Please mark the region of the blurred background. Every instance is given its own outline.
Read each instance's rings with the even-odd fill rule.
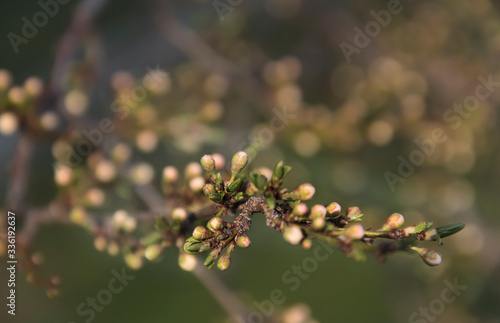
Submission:
[[[397,253],[381,265],[373,256],[359,263],[336,251],[294,289],[281,276],[295,265],[300,265],[313,253],[285,243],[281,235],[266,227],[263,217],[256,216],[250,233],[252,247],[237,253],[229,271],[215,273],[251,311],[257,311],[274,289],[282,289],[285,300],[274,313],[284,313],[282,322],[500,322],[500,223],[496,209],[500,188],[498,107],[500,102],[500,5],[490,0],[400,1],[306,1],[300,0],[96,1],[49,1],[11,2],[3,4],[0,19],[0,94],[3,104],[21,107],[15,112],[3,110],[0,119],[0,189],[3,211],[50,208],[55,200],[105,216],[124,208],[132,216],[147,210],[133,186],[150,183],[160,191],[163,167],[173,164],[182,174],[186,165],[207,153],[219,152],[227,159],[259,138],[265,144],[253,162],[254,167],[271,167],[282,158],[294,168],[286,183],[290,188],[308,181],[317,188],[313,203],[339,202],[344,209],[355,204],[365,213],[365,225],[377,228],[393,212],[403,213],[409,225],[426,219],[438,226],[458,222],[467,223],[463,232],[446,239],[441,247],[432,246],[444,256],[441,266],[429,268],[417,257]],[[1,322],[85,322],[88,316],[78,316],[77,306],[107,286],[115,271],[127,266],[134,279],[88,322],[229,322],[228,314],[193,275],[178,268],[176,248],[167,248],[158,262],[125,259],[80,226],[66,223],[49,223],[29,232],[30,240],[17,242],[27,249],[40,277],[53,277],[41,287],[31,283],[30,266],[18,271],[16,318],[1,310]],[[97,149],[70,171],[53,166],[67,161],[67,144],[78,150],[84,130],[108,117],[117,129],[103,135]],[[13,203],[9,185],[17,164],[16,153],[26,122],[47,135],[31,134],[31,158],[26,167],[29,172],[23,199]],[[455,282],[464,287],[452,302],[442,302],[442,291]],[[127,177],[121,178],[117,173],[122,160],[133,161]],[[2,297],[6,297],[7,273],[1,270]],[[433,132],[439,128],[446,139],[436,142]],[[19,216],[18,231],[29,221]],[[420,309],[429,309],[430,316],[423,315]],[[110,152],[107,160],[100,150]]]

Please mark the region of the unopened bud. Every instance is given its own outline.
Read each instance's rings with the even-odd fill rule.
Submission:
[[[184,221],[187,217],[188,213],[187,212],[184,208],[174,208],[172,212],[172,219],[175,220],[180,221]]]
[[[336,202],[331,202],[333,203],[329,203],[326,207],[326,211],[327,209],[328,214],[336,214],[340,213],[341,209],[341,206]]]
[[[365,234],[363,226],[360,224],[355,224],[346,228],[344,232],[345,236],[350,239],[357,240],[363,238],[364,234]]]
[[[313,243],[312,239],[307,238],[302,240],[301,245],[303,249],[308,250],[312,247]]]
[[[24,83],[24,88],[27,94],[32,97],[37,97],[42,93],[43,87],[43,83],[41,79],[35,76],[30,76],[32,77],[27,78]]]
[[[351,215],[360,214],[361,212],[359,208],[360,207],[352,206],[354,207],[349,207],[348,210],[347,215]]]
[[[293,212],[294,215],[299,216],[303,216],[307,213],[308,209],[307,205],[304,203],[300,203],[296,205],[295,205],[292,212]]]
[[[195,241],[197,242],[190,241],[186,241],[184,244],[183,248],[186,253],[191,254],[201,253],[210,249],[210,243],[206,242],[201,242]]]
[[[161,245],[157,244],[152,244],[154,245],[151,245],[146,248],[144,253],[145,257],[146,258],[151,261],[158,259],[158,258],[161,253],[162,249]]]
[[[312,185],[308,183],[301,185],[293,191],[293,196],[295,199],[304,200],[309,200],[314,196],[315,192],[315,187]]]
[[[190,179],[201,175],[202,174],[202,170],[201,165],[195,162],[192,162],[188,164],[185,169],[185,177],[188,179]]]
[[[244,234],[240,234],[236,239],[236,243],[238,247],[243,248],[247,248],[250,244],[251,242],[249,238]]]
[[[324,218],[326,214],[327,210],[326,210],[325,206],[318,204],[316,205],[315,205],[311,208],[310,217],[310,218],[314,219],[315,218]]]
[[[179,177],[178,171],[175,167],[171,166],[168,166],[163,169],[163,181],[166,183],[175,183],[178,179],[178,175]]]
[[[217,192],[214,185],[210,183],[207,183],[203,188],[203,193],[208,197],[212,195],[213,194],[217,193]]]
[[[355,221],[360,219],[363,215],[358,207],[354,206],[355,207],[349,207],[348,210],[347,215],[348,221]]]
[[[220,170],[224,168],[225,164],[225,160],[223,156],[221,154],[215,153],[217,154],[213,154],[212,156],[215,162],[215,168],[216,170]]]
[[[231,166],[231,171],[233,175],[235,175],[242,171],[246,166],[248,163],[249,158],[247,154],[248,153],[242,152],[244,151],[239,151],[233,156]]]
[[[214,217],[207,223],[207,227],[212,231],[218,231],[224,228],[224,221],[219,217]]]
[[[205,171],[210,172],[216,171],[215,170],[215,161],[212,155],[204,155],[201,159],[200,161],[201,165]]]
[[[312,224],[313,229],[317,231],[322,230],[325,226],[326,222],[324,218],[322,217],[317,217],[313,219]]]
[[[142,256],[141,253],[135,252],[132,252],[125,254],[124,258],[126,265],[130,268],[134,270],[137,270],[141,268],[143,264]]]
[[[227,270],[230,266],[231,262],[231,257],[230,255],[226,253],[220,257],[217,264],[217,268],[222,271],[223,271]]]
[[[436,266],[442,263],[442,259],[441,255],[437,252],[433,250],[425,248],[412,247],[410,248],[419,254],[419,255],[426,264],[430,266]]]
[[[192,237],[197,240],[202,240],[206,239],[211,236],[211,232],[209,230],[202,226],[197,226],[194,230],[192,234]]]
[[[385,222],[382,228],[382,231],[390,231],[396,229],[397,229],[403,225],[404,223],[404,218],[401,214],[397,213],[393,213]]]
[[[283,235],[284,239],[290,243],[290,244],[295,245],[299,243],[303,238],[303,234],[301,230],[298,226],[294,225],[289,225],[284,231]]]
[[[181,253],[179,256],[178,261],[180,268],[186,271],[193,271],[196,266],[197,262],[196,257],[192,255],[188,254]]]
[[[105,237],[101,235],[98,235],[94,240],[94,247],[99,251],[104,251],[107,245],[107,241]]]
[[[18,119],[16,115],[10,112],[5,112],[0,115],[0,134],[5,135],[10,135],[17,131],[18,127]]]
[[[189,182],[189,186],[192,191],[194,192],[198,192],[202,190],[205,184],[205,180],[203,177],[199,176],[192,178]]]

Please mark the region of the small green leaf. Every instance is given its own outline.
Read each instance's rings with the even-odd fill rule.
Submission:
[[[155,217],[155,226],[156,230],[163,232],[164,231],[168,231],[170,228],[170,226],[165,216],[164,215],[160,215]]]
[[[250,179],[253,184],[260,190],[264,190],[267,185],[267,180],[265,176],[255,171],[254,171],[250,173]]]
[[[267,204],[270,209],[274,209],[276,205],[275,206],[276,202],[274,197],[272,193],[273,192],[268,192],[265,194],[266,202]]]
[[[437,234],[440,238],[444,238],[448,236],[452,235],[462,230],[465,226],[465,224],[463,223],[456,223],[458,224],[453,224],[440,227],[436,228],[437,230]]]
[[[417,234],[427,230],[433,226],[433,222],[421,222],[415,226],[414,233]]]
[[[242,182],[242,179],[240,178],[238,178],[229,185],[228,184],[227,191],[227,192],[231,193],[236,191],[240,186]]]

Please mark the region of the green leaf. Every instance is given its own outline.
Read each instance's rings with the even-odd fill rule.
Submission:
[[[462,230],[465,226],[465,224],[463,223],[456,223],[458,224],[453,224],[440,227],[436,228],[437,232],[437,234],[440,238],[444,238],[448,236],[452,235]]]
[[[276,205],[276,201],[272,193],[273,192],[268,192],[265,194],[266,202],[267,204],[270,209],[274,209]]]
[[[264,190],[267,185],[267,180],[265,176],[255,171],[254,171],[250,173],[250,181],[260,190]]]
[[[239,178],[237,179],[227,187],[227,192],[231,193],[236,191],[240,186],[242,182],[242,180],[243,179]]]
[[[427,230],[433,226],[433,222],[421,222],[415,226],[415,232],[413,233],[417,234]]]
[[[217,190],[222,191],[224,190],[224,183],[223,178],[221,173],[219,171],[216,176],[216,186]]]
[[[162,232],[167,231],[170,229],[170,226],[165,216],[164,215],[160,215],[155,217],[155,229]]]

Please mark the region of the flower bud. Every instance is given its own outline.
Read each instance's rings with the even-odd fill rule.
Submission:
[[[12,81],[12,76],[10,72],[4,69],[0,69],[0,91],[3,91],[7,89],[11,85]]]
[[[191,254],[201,253],[210,249],[210,243],[206,242],[190,241],[186,240],[184,244],[183,248],[186,253]]]
[[[16,115],[10,112],[5,112],[0,115],[0,134],[5,135],[10,135],[17,131],[19,123]]]
[[[360,224],[355,224],[346,228],[344,232],[345,236],[350,239],[357,240],[363,238],[364,234],[365,234],[363,226]]]
[[[382,228],[382,231],[390,231],[396,229],[397,229],[403,225],[404,223],[404,218],[401,214],[397,213],[393,213],[385,222]]]
[[[205,260],[204,263],[205,266],[210,269],[212,267],[215,262],[215,261],[219,255],[219,251],[216,249],[211,252],[210,253]]]
[[[236,239],[236,243],[238,247],[243,248],[247,248],[250,244],[251,242],[249,238],[244,234],[240,234],[242,235],[238,235],[238,236]]]
[[[442,259],[441,255],[437,252],[433,250],[425,248],[420,248],[412,246],[411,249],[418,253],[422,259],[427,265],[431,266],[435,266],[439,265],[442,261]]]
[[[189,182],[189,186],[192,191],[194,192],[198,192],[202,190],[205,184],[205,180],[203,177],[199,176],[192,178]]]
[[[157,244],[152,244],[154,245],[151,245],[146,248],[144,253],[145,257],[146,258],[151,261],[158,259],[158,258],[161,253],[162,249],[161,245]]]
[[[185,177],[188,179],[190,179],[201,175],[202,173],[202,169],[200,165],[199,164],[195,162],[192,162],[188,164],[185,169]]]
[[[291,225],[286,228],[285,229],[283,235],[284,239],[291,244],[294,245],[298,244],[303,238],[303,234],[301,230],[298,226],[294,225]]]
[[[235,175],[242,171],[246,166],[248,163],[249,158],[247,154],[248,153],[242,152],[244,151],[239,151],[234,155],[232,159],[231,170],[232,174]]]
[[[186,220],[188,214],[186,210],[183,208],[178,208],[180,207],[173,209],[172,214],[172,218],[173,220],[182,221]]]
[[[118,255],[120,251],[120,247],[117,242],[113,241],[112,241],[108,244],[107,251],[109,255],[114,256]]]
[[[224,221],[219,217],[214,217],[207,223],[207,227],[212,231],[218,231],[224,228]]]
[[[94,240],[94,247],[99,251],[104,251],[107,245],[107,241],[105,237],[101,235],[98,235]]]
[[[308,250],[312,247],[313,242],[312,239],[307,238],[302,240],[301,245],[303,249]]]
[[[215,170],[215,161],[212,155],[204,155],[201,159],[200,161],[201,165],[205,171],[210,172],[216,171]]]
[[[208,183],[203,187],[203,191],[204,195],[208,197],[212,195],[213,194],[217,193],[217,192],[214,185],[210,183]]]
[[[293,191],[293,196],[295,199],[304,200],[309,200],[314,196],[315,192],[315,187],[312,185],[308,183],[301,185]]]
[[[188,254],[181,253],[179,256],[178,261],[180,268],[186,271],[192,271],[196,267],[197,261],[195,256]]]
[[[326,210],[325,206],[318,204],[316,205],[315,205],[311,208],[310,217],[310,218],[314,219],[315,218],[324,218],[326,214],[327,210]]]
[[[130,268],[134,270],[137,270],[141,268],[143,264],[142,255],[141,253],[135,252],[130,252],[126,254],[125,254],[124,258],[126,265]]]
[[[300,203],[296,205],[295,205],[293,209],[292,213],[297,216],[303,216],[307,213],[308,209],[307,205],[304,203]]]
[[[228,269],[231,263],[231,257],[230,255],[226,253],[220,257],[217,264],[217,268],[222,271],[224,271]]]
[[[351,215],[360,214],[361,212],[359,208],[360,207],[352,206],[354,207],[349,207],[348,210],[347,215]]]
[[[202,226],[197,226],[194,230],[192,234],[192,237],[197,240],[201,240],[199,241],[206,239],[211,236],[211,234],[209,230]]]
[[[43,83],[41,79],[35,76],[30,76],[32,77],[27,78],[24,83],[24,88],[27,94],[32,97],[37,97],[42,93],[43,87]]]
[[[217,154],[213,154],[212,156],[215,162],[215,168],[216,170],[220,170],[224,168],[225,164],[225,160],[223,156],[221,154],[215,153]]]
[[[348,221],[355,221],[360,219],[363,215],[358,207],[354,206],[355,207],[349,207],[348,210],[347,215]]]
[[[341,206],[336,202],[330,202],[326,207],[326,211],[327,209],[328,214],[336,214],[340,213],[341,209]]]
[[[313,219],[312,224],[312,228],[317,231],[322,230],[325,226],[326,222],[324,218],[322,217],[317,217]]]
[[[176,168],[172,166],[168,166],[163,169],[163,181],[166,183],[175,183],[178,179],[179,174]]]

